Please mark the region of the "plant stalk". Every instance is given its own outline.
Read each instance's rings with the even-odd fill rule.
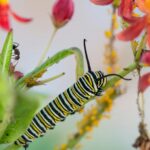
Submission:
[[[43,52],[43,54],[42,54],[37,66],[41,65],[45,58],[50,48],[56,34],[58,30],[57,28],[54,28],[51,36],[48,42],[48,44],[46,48]]]

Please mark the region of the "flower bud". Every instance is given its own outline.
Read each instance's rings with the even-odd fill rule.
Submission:
[[[57,0],[52,9],[52,19],[53,23],[56,28],[59,28],[63,26],[67,23],[68,23],[71,18],[72,18],[74,11],[74,5],[73,0]]]
[[[15,71],[14,74],[15,79],[17,80],[23,77],[25,75],[23,73],[19,71]]]

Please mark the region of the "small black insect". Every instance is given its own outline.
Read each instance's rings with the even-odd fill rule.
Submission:
[[[13,46],[13,55],[12,55],[14,60],[18,61],[20,58],[20,52],[18,48],[19,44],[18,43],[14,43]]]

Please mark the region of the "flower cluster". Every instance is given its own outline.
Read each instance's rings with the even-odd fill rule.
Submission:
[[[145,31],[146,39],[147,46],[150,47],[150,1],[148,0],[121,0],[119,5],[117,6],[118,12],[118,16],[122,17],[122,18],[127,24],[123,30],[115,36],[119,39],[125,41],[131,41],[138,37],[142,32],[143,31]],[[150,85],[149,78],[149,73],[147,73],[140,78],[139,83],[139,90],[140,92],[144,92]],[[142,53],[140,60],[140,62],[139,62],[141,66],[149,66],[150,64],[150,51],[148,50],[143,50]],[[106,5],[113,4],[114,6],[115,0],[91,0],[91,2],[97,5]],[[134,9],[137,8],[141,15],[136,15]],[[107,71],[110,73],[113,72],[112,67],[111,69],[108,65]],[[111,34],[107,32],[107,34],[106,32],[107,37],[111,37]],[[114,51],[110,52],[113,53],[113,52]]]
[[[74,4],[72,0],[57,0],[53,7],[52,12],[52,19],[53,23],[56,28],[59,28],[63,26],[68,23],[68,21],[72,18],[74,11]]]
[[[150,1],[146,0],[134,0],[136,1],[130,0],[121,0],[121,2],[118,8],[118,15],[124,19],[128,24],[129,22],[129,26],[122,31],[122,32],[117,35],[118,39],[126,41],[130,41],[134,39],[139,36],[140,32],[141,33],[145,28],[147,32],[147,42],[150,47],[150,14],[150,10],[149,5],[150,7]],[[107,5],[112,3],[114,1],[112,0],[91,0],[94,4],[99,5]],[[144,15],[140,17],[135,15],[134,10],[135,6],[136,7],[141,11],[145,14]]]

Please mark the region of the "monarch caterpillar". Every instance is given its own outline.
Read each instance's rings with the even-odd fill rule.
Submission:
[[[37,113],[34,117],[28,128],[23,135],[18,138],[15,142],[16,145],[24,146],[25,150],[28,147],[29,143],[33,141],[34,139],[39,137],[45,134],[48,129],[52,129],[54,128],[56,123],[60,121],[64,121],[66,117],[70,114],[72,114],[82,106],[89,100],[95,96],[100,96],[102,92],[102,86],[107,83],[107,77],[110,76],[117,76],[125,80],[129,80],[131,79],[126,79],[121,76],[117,74],[111,74],[105,75],[100,71],[93,72],[90,65],[86,49],[86,45],[85,44],[86,40],[84,38],[84,49],[87,63],[88,67],[88,72],[78,79],[79,80],[75,83],[69,88],[62,93],[60,94],[52,101]]]

